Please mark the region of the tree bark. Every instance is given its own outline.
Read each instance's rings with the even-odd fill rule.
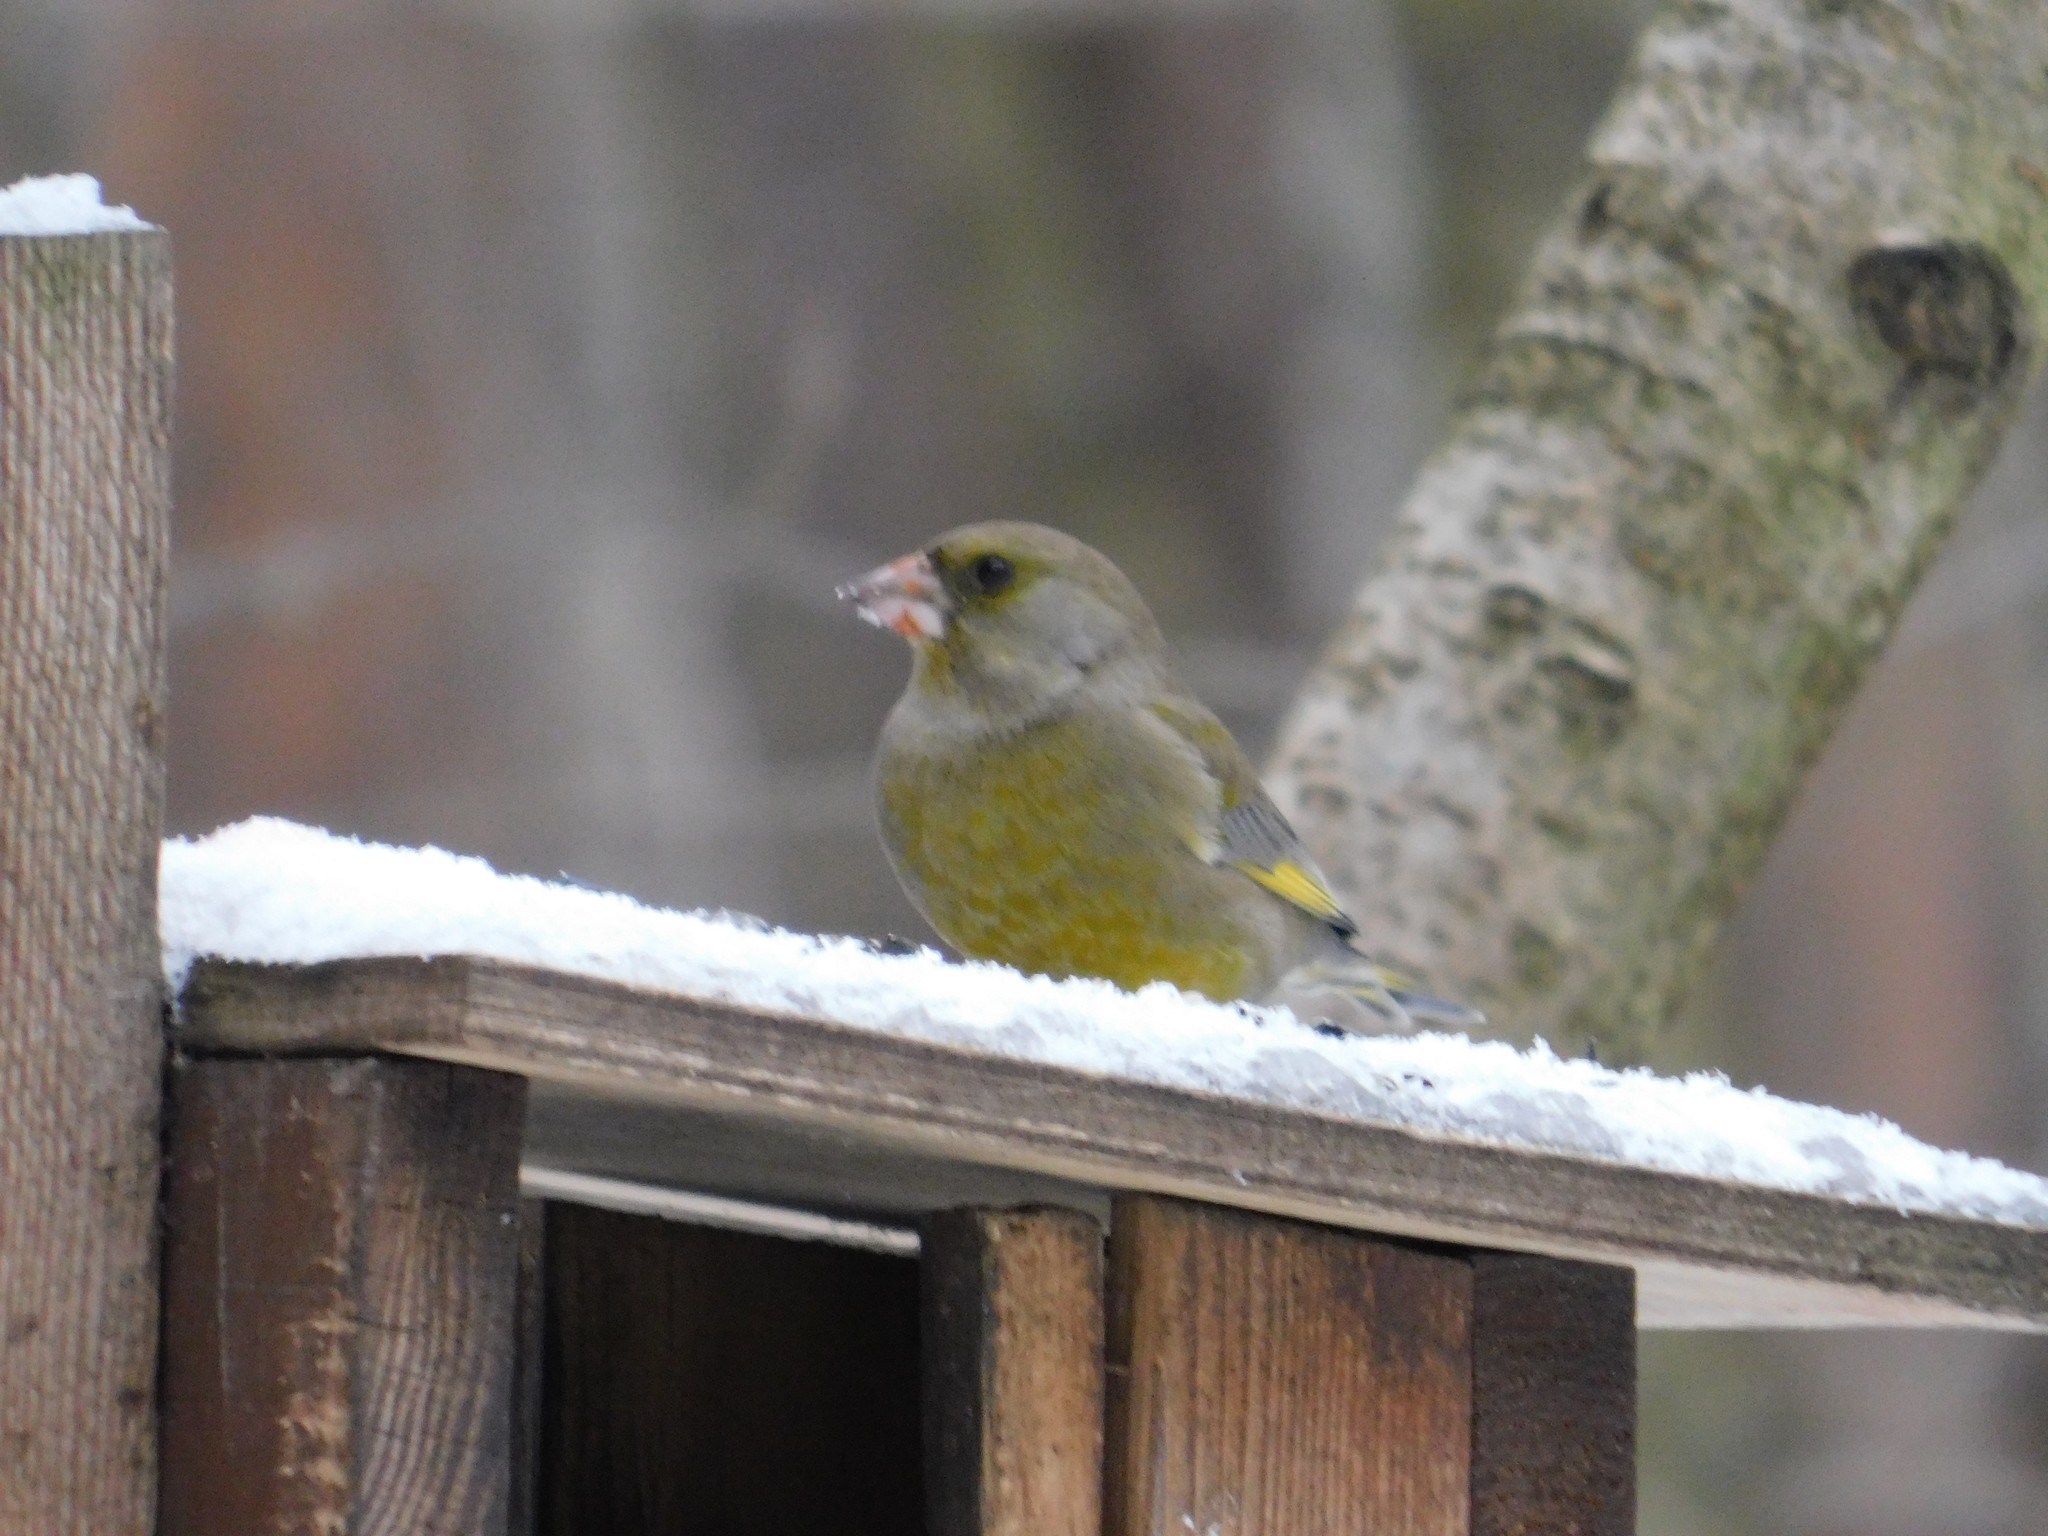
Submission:
[[[1296,701],[1275,753],[1274,786],[1383,956],[1488,1010],[1502,1034],[1635,1058],[1707,957],[1726,912],[2008,425],[2040,357],[2035,317],[2048,299],[2048,11],[2021,0],[1682,0],[1647,31],[1575,186],[1407,506],[1385,557]]]

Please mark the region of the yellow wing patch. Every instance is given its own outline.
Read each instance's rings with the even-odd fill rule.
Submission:
[[[1239,861],[1232,866],[1261,886],[1318,919],[1334,923],[1348,923],[1346,916],[1335,898],[1315,871],[1299,862],[1284,860],[1270,867]]]

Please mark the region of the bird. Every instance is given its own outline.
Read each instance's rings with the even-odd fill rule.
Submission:
[[[1359,949],[1359,931],[1229,730],[1177,678],[1163,633],[1134,585],[1108,557],[1063,532],[1030,522],[996,521],[963,526],[838,588],[865,620],[905,638],[913,652],[910,680],[882,726],[875,762],[876,809],[885,853],[907,895],[938,935],[961,956],[1055,977],[1097,977],[1131,991],[1161,981],[1218,1002],[1276,1003],[1342,1033],[1401,1032],[1426,1024],[1467,1029],[1485,1021],[1475,1010],[1420,992]]]

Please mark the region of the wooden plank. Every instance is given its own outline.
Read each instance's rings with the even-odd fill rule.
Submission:
[[[1632,1536],[1635,1526],[1636,1339],[1634,1277],[1630,1270],[1527,1255],[1473,1254],[1473,1319],[1472,1536]]]
[[[172,299],[168,239],[157,231],[50,238],[0,237],[0,1074],[0,1531],[147,1532],[155,1501],[158,1129],[162,1058],[155,888],[162,801],[163,592],[168,514]]]
[[[524,1083],[515,1077],[436,1063],[364,1059],[208,1060],[180,1065],[172,1076],[167,1194],[162,1522],[164,1536],[269,1536],[282,1532],[434,1531],[439,1536],[497,1536],[506,1522],[518,1229],[516,1177]]]
[[[922,1225],[924,1396],[928,1529],[932,1536],[1100,1536],[1103,1433],[1103,1240],[1100,1225],[1083,1213],[1041,1208],[1004,1211],[958,1209],[935,1214]]]
[[[654,1105],[683,1125],[744,1120],[767,1146],[781,1128],[846,1137],[875,1155],[874,1172],[886,1176],[888,1152],[908,1154],[923,1171],[1008,1169],[1099,1189],[1169,1194],[1355,1229],[1634,1267],[1643,1326],[1918,1325],[2048,1327],[2048,1230],[1895,1210],[1550,1154],[1422,1135],[1402,1128],[1023,1062],[812,1020],[731,1008],[485,960],[371,959],[300,968],[204,964],[186,989],[185,1039],[194,1046],[263,1050],[380,1048],[513,1070],[591,1103]],[[813,1170],[807,1192],[798,1165],[763,1154],[782,1182],[775,1192],[725,1185],[725,1193],[814,1201],[820,1208],[857,1214],[887,1190],[848,1182],[836,1164]],[[681,1137],[673,1182],[698,1178]],[[573,1171],[575,1147],[553,1147],[546,1160]]]
[[[1039,1204],[1086,1211],[1107,1228],[1110,1200],[1100,1187],[1023,1169],[962,1161],[943,1146],[919,1150],[873,1136],[861,1125],[751,1112],[744,1106],[723,1106],[716,1114],[679,1114],[671,1097],[629,1099],[543,1078],[534,1080],[528,1125],[528,1163],[647,1185],[664,1185],[761,1201],[880,1216],[910,1223],[928,1212],[961,1207],[1003,1208]]]
[[[1327,1229],[1154,1197],[1130,1196],[1117,1201],[1110,1237],[1108,1366],[1109,1418],[1105,1495],[1107,1536],[1157,1536],[1177,1531],[1219,1536],[1349,1536],[1360,1531],[1422,1536],[1467,1536],[1471,1413],[1472,1269],[1463,1258]]]
[[[844,1530],[870,1536],[919,1536],[922,1527],[917,1268],[911,1259],[549,1202],[546,1244],[546,1334],[539,1530],[552,1536],[808,1536]]]
[[[534,1536],[538,1528],[537,1494],[539,1481],[545,1298],[544,1294],[546,1209],[543,1200],[523,1195],[518,1204],[519,1250],[515,1298],[514,1355],[511,1399],[510,1482],[506,1536]]]

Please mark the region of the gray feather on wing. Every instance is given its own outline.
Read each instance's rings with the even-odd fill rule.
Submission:
[[[1269,796],[1261,788],[1220,817],[1218,832],[1222,861],[1247,869],[1265,872],[1269,876],[1296,871],[1321,900],[1317,902],[1304,901],[1290,889],[1294,882],[1262,880],[1322,919],[1346,939],[1356,936],[1356,927],[1336,904],[1305,846]]]

